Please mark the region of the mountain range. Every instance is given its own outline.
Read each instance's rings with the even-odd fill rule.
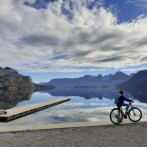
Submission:
[[[100,74],[96,75],[98,76],[87,75],[77,78],[65,78],[53,79],[48,82],[44,83],[37,84],[33,83],[31,77],[27,76],[24,76],[20,74],[15,70],[9,67],[4,68],[0,67],[0,90],[24,90],[22,91],[29,90],[38,91],[42,90],[53,89],[56,87],[80,87],[96,86],[105,87],[118,87],[122,89],[139,89],[144,92],[147,90],[147,70],[143,70],[136,73],[134,73],[130,75],[128,75],[124,73],[119,71],[114,74],[110,74],[103,76]]]
[[[124,73],[119,71],[114,74],[110,74],[103,76],[100,74],[99,74],[96,76],[86,75],[82,77],[76,78],[65,78],[53,79],[48,82],[44,83],[40,83],[40,84],[45,85],[54,85],[56,87],[76,87],[93,86],[110,86],[108,87],[113,86],[118,87],[123,89],[130,88],[138,88],[144,90],[142,89],[147,89],[147,70],[143,70],[136,73],[132,73],[131,75],[128,75]]]
[[[124,73],[119,71],[114,74],[110,74],[103,76],[100,74],[99,74],[96,76],[86,75],[82,77],[76,78],[65,78],[57,79],[53,79],[50,81],[46,83],[41,83],[39,84],[46,85],[53,85],[57,87],[63,87],[80,86],[109,86],[118,84],[129,80],[133,75],[132,73],[130,76]]]

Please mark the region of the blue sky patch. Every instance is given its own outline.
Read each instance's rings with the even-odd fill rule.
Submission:
[[[35,8],[38,9],[42,8],[46,9],[49,2],[53,2],[57,0],[36,0],[35,3],[32,4],[28,2],[25,2],[24,4]]]
[[[141,2],[140,0],[140,5],[137,3],[136,5],[136,0],[133,2],[128,1],[130,0],[105,0],[101,2],[102,3],[98,5],[97,3],[101,1],[100,0],[96,0],[90,3],[89,2],[88,0],[85,0],[87,4],[87,8],[92,9],[95,7],[97,7],[98,10],[101,7],[103,7],[108,10],[112,12],[117,18],[118,22],[116,23],[129,22],[141,15],[146,15],[147,13],[147,8],[145,7],[141,7],[143,4],[142,0]],[[36,0],[36,2],[32,4],[28,3],[30,2],[25,2],[24,4],[35,8],[38,9],[42,8],[46,9],[48,4],[51,2],[58,1],[56,0]],[[61,8],[63,14],[66,15],[69,20],[71,20],[73,18],[73,14],[67,9],[66,8],[63,2],[63,4]],[[69,3],[69,7],[72,11],[75,4],[74,2],[70,0]],[[68,0],[64,0],[62,1],[66,1]]]
[[[51,59],[54,60],[67,59],[68,57],[68,55],[61,55],[57,56]]]

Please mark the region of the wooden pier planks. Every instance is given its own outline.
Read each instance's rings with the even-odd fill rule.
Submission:
[[[55,105],[65,102],[70,100],[70,98],[57,98],[59,99],[55,99],[43,102],[32,104],[19,107],[17,107],[5,110],[6,112],[7,110],[7,114],[1,115],[0,116],[0,121],[8,121],[22,117],[35,112],[42,110]]]

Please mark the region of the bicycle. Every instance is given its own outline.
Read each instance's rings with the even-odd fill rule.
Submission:
[[[120,124],[123,120],[124,117],[125,119],[126,115],[128,115],[129,119],[133,122],[137,122],[141,120],[142,116],[142,111],[138,108],[133,106],[131,101],[129,104],[129,109],[127,114],[126,114],[123,112],[124,108],[123,110],[121,106],[120,109],[118,108],[111,109],[113,110],[110,112],[110,119],[112,123],[116,124]]]

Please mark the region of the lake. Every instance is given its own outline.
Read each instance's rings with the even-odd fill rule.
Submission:
[[[1,109],[6,109],[36,103],[46,101],[57,98],[64,98],[66,97],[71,99],[70,101],[57,105],[41,111],[32,114],[18,119],[7,123],[0,123],[0,129],[4,127],[31,126],[43,125],[50,124],[70,122],[79,122],[110,121],[109,116],[111,109],[115,107],[114,100],[117,95],[118,95],[119,90],[120,89],[103,87],[104,88],[57,88],[53,90],[47,90],[38,92],[30,93],[21,92],[17,93],[9,93],[1,92],[0,97],[0,105]],[[126,97],[134,100],[134,105],[140,108],[141,108],[142,112],[143,112],[143,116],[142,120],[147,120],[147,109],[146,94],[139,91],[134,90],[134,94],[131,90],[131,92],[126,92]]]

